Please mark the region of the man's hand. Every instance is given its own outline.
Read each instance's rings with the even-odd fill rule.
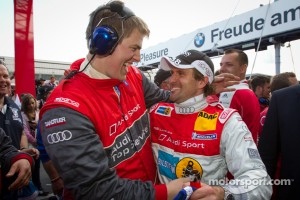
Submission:
[[[190,198],[190,200],[223,200],[224,198],[225,192],[223,188],[219,186],[210,186],[206,184],[201,182],[201,188],[198,189],[193,192]]]
[[[52,190],[55,195],[57,195],[62,196],[63,194],[64,184],[62,178],[60,178],[59,174],[53,164],[51,160],[50,160],[43,162],[43,166],[46,172],[50,178],[51,180],[52,186]]]
[[[22,149],[21,152],[24,152],[30,154],[34,159],[38,159],[40,154],[39,150],[35,148],[25,148],[27,149]]]
[[[57,195],[62,196],[63,194],[64,184],[62,179],[61,178],[59,179],[51,184],[52,186],[52,190],[55,195]]]
[[[175,196],[179,193],[181,189],[190,184],[190,178],[181,178],[173,180],[166,184],[168,195],[168,200],[173,200]]]
[[[72,70],[70,69],[65,69],[64,72],[64,76],[66,77],[70,74]]]
[[[21,159],[14,162],[9,171],[6,175],[7,178],[14,176],[16,173],[17,175],[17,177],[15,181],[9,186],[9,190],[15,190],[23,187],[29,184],[29,182],[31,179],[32,172],[31,170],[31,166],[28,160],[26,159]]]
[[[214,89],[214,93],[217,94],[221,93],[222,92],[234,91],[236,89],[232,88],[226,88],[228,87],[239,83],[240,79],[239,77],[232,75],[234,74],[227,73],[223,73],[215,77],[214,80],[212,84],[212,85]]]

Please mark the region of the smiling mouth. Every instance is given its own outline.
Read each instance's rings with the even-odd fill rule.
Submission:
[[[124,64],[123,67],[128,73],[128,67],[129,65],[128,64]]]
[[[173,92],[180,89],[181,88],[175,87],[173,89],[172,87],[170,91]]]

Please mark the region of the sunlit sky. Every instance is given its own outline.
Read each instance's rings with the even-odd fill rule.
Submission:
[[[143,48],[146,48],[179,36],[224,20],[236,15],[258,8],[261,4],[265,5],[275,1],[265,0],[228,0],[224,1],[218,0],[123,0],[126,6],[132,10],[146,22],[151,30],[151,34],[149,39],[145,38]],[[34,38],[34,51],[35,59],[55,61],[70,62],[82,57],[85,57],[88,51],[86,46],[85,31],[89,19],[89,15],[94,9],[100,5],[109,2],[101,0],[33,0]],[[0,0],[0,56],[7,56],[14,57],[14,32],[13,0]],[[274,46],[269,46],[268,50],[260,52],[255,56],[254,50],[246,51],[249,57],[249,65],[248,70],[250,72],[255,59],[254,73],[265,73],[271,75],[275,75],[275,57]],[[296,53],[300,51],[300,40],[291,42],[291,48],[287,48],[287,42],[281,49],[281,71],[291,71],[296,72],[298,79],[300,79],[300,57],[296,58]],[[217,70],[219,65],[219,57],[213,60]],[[287,2],[291,1],[300,1],[300,0],[283,0]],[[194,19],[200,19],[195,21]]]

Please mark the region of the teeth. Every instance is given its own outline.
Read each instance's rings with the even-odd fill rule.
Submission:
[[[178,90],[180,88],[175,87],[177,88],[172,88],[171,91]]]

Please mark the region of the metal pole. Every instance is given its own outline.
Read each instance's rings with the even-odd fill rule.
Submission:
[[[276,66],[275,70],[275,74],[279,74],[280,72],[280,62],[281,64],[280,56],[281,44],[282,43],[278,42],[274,44],[275,50],[275,68]]]
[[[278,42],[274,44],[275,50],[275,68],[276,66],[275,70],[275,74],[279,74],[280,72],[280,62],[281,64],[280,55],[280,50],[281,46],[280,42]],[[278,1],[279,0],[274,0],[274,2]]]

